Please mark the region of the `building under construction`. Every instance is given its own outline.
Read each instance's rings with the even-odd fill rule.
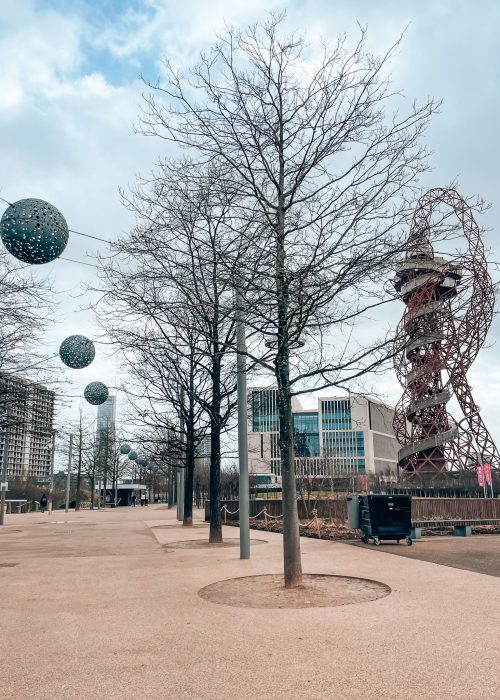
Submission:
[[[495,293],[488,271],[481,235],[470,207],[454,189],[432,189],[419,200],[407,242],[405,259],[397,266],[394,288],[406,307],[396,335],[395,369],[404,392],[396,407],[394,430],[400,444],[398,464],[401,477],[416,479],[426,483],[459,470],[472,470],[487,461],[495,471],[500,468],[500,455],[484,423],[467,379],[467,372],[483,344],[493,316]],[[449,207],[455,213],[467,243],[467,252],[444,258],[434,254],[433,242],[447,230],[452,230],[449,222]],[[457,422],[451,415],[447,405],[454,394],[463,414]],[[441,210],[440,205],[446,205],[448,215],[442,215],[434,230],[433,221]]]

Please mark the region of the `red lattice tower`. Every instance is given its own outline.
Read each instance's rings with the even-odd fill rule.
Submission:
[[[467,380],[467,372],[483,344],[493,316],[495,293],[488,270],[481,236],[470,207],[455,190],[437,188],[429,191],[419,200],[408,240],[405,260],[398,265],[393,285],[407,307],[397,330],[398,353],[395,360],[395,369],[404,392],[396,407],[394,429],[400,445],[399,466],[401,475],[427,481],[456,469],[474,469],[478,461],[488,461],[493,469],[500,469],[500,455],[481,417]],[[434,210],[441,203],[453,208],[468,244],[467,252],[450,260],[435,256],[431,240],[431,218]],[[454,393],[465,419],[456,424],[446,406]]]

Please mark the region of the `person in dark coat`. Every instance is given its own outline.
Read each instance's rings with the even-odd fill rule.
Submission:
[[[40,501],[40,505],[41,513],[44,513],[47,506],[48,499],[45,493],[41,496]]]
[[[132,506],[135,507],[136,505],[136,496],[134,493],[131,498]]]

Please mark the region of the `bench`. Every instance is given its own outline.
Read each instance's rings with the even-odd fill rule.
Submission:
[[[464,537],[471,536],[472,532],[472,526],[483,525],[500,525],[500,518],[489,518],[484,519],[458,519],[436,520],[428,520],[412,521],[412,539],[417,539],[421,538],[421,529],[425,527],[454,527],[454,536],[460,536]]]

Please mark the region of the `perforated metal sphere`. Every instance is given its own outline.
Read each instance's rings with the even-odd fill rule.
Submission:
[[[140,466],[145,467],[148,465],[149,461],[147,458],[143,457],[139,457],[136,459],[136,463]]]
[[[128,454],[128,458],[133,461],[137,460],[138,454],[137,456],[137,452],[133,451],[130,451]]]
[[[109,391],[105,384],[101,382],[93,382],[88,384],[84,391],[84,396],[88,403],[95,405],[100,405],[104,403],[107,399],[109,395]]]
[[[12,255],[23,262],[31,264],[42,264],[50,262],[60,256],[67,244],[69,235],[67,223],[60,211],[52,205],[42,200],[29,198],[20,200],[9,206],[4,213],[0,221],[0,235],[5,246]]]
[[[72,335],[65,339],[61,344],[59,351],[60,358],[64,364],[71,368],[78,369],[84,368],[91,364],[95,356],[95,347],[92,341],[86,337],[81,335]]]
[[[131,446],[125,443],[120,446],[119,450],[121,454],[129,454],[131,450]]]

